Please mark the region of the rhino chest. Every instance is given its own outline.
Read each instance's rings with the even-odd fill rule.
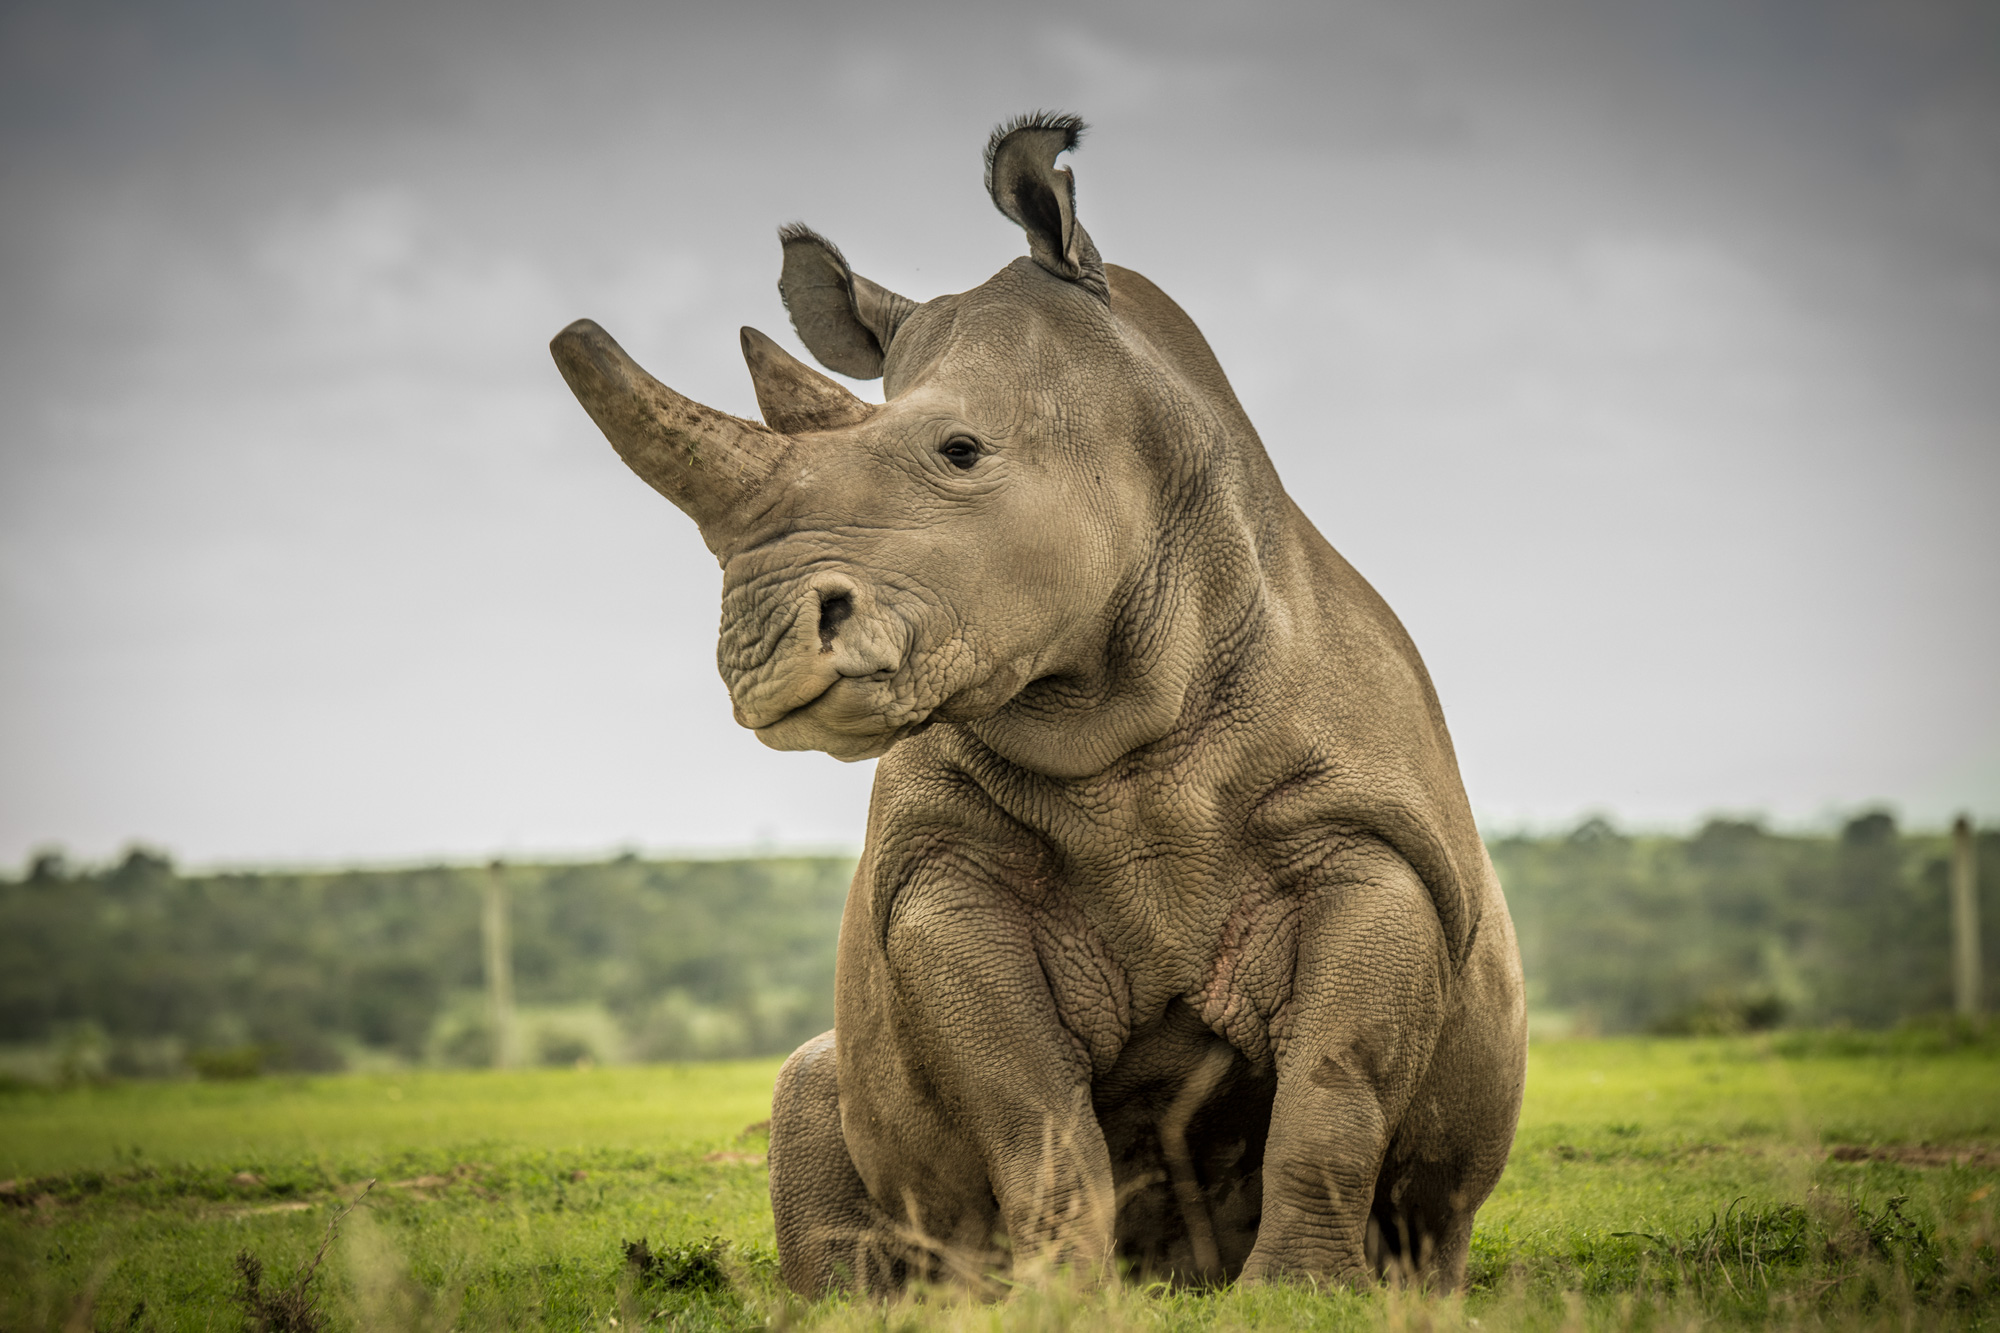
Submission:
[[[998,823],[973,812],[967,821],[993,863],[994,881],[1017,898],[1032,924],[1036,957],[1062,1021],[1101,1075],[1129,1043],[1178,1005],[1256,1065],[1266,1065],[1289,998],[1296,948],[1297,906],[1245,836],[1255,783],[1224,780],[1234,771],[1221,755],[1192,746],[1126,763],[1095,779],[1057,783],[1011,770],[986,770],[957,794],[1006,817]]]
[[[1186,1011],[1258,1067],[1268,1067],[1283,1024],[1297,951],[1298,902],[1263,882],[1249,867],[1227,870],[1214,859],[1153,857],[1106,877],[1081,877],[1053,894],[1060,909],[1044,913],[1036,949],[1059,1011],[1085,1038],[1095,1070],[1105,1071],[1135,1036],[1155,1026],[1170,1009]],[[1115,1006],[1104,1003],[1107,993],[1122,997]]]

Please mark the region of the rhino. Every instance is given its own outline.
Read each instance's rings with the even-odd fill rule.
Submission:
[[[883,403],[870,405],[747,326],[740,336],[763,424],[693,403],[650,377],[593,321],[570,324],[550,344],[562,376],[630,469],[694,519],[723,573],[718,664],[738,722],[771,747],[881,760],[838,942],[834,1026],[785,1061],[775,1086],[768,1169],[782,1278],[801,1295],[1037,1272],[1137,1272],[1180,1282],[1413,1279],[1441,1289],[1463,1284],[1473,1217],[1504,1169],[1522,1096],[1527,1038],[1519,953],[1503,894],[1474,824],[1434,685],[1399,619],[1292,502],[1210,348],[1187,314],[1143,275],[1106,263],[1078,218],[1073,171],[1056,165],[1085,129],[1076,116],[1034,113],[996,128],[985,153],[985,185],[997,209],[1025,232],[1029,251],[971,290],[917,303],[854,272],[836,245],[799,223],[782,228],[780,292],[800,341],[826,369],[883,383]],[[1422,497],[1384,497],[1423,524]]]

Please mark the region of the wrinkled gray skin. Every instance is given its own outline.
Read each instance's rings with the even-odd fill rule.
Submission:
[[[1293,505],[1201,334],[1145,277],[1103,263],[1074,214],[1072,177],[1053,163],[1082,127],[1045,115],[996,130],[987,173],[996,204],[1027,231],[1031,252],[973,290],[916,305],[853,274],[830,242],[787,227],[782,290],[803,342],[831,369],[883,377],[887,403],[870,407],[747,328],[743,342],[767,428],[695,405],[647,377],[597,325],[580,320],[551,344],[567,382],[636,472],[696,518],[725,575],[719,662],[740,722],[773,747],[882,759],[839,943],[835,1029],[796,1051],[779,1077],[772,1120],[771,1189],[784,1278],[808,1296],[848,1283],[876,1291],[1036,1262],[1096,1270],[1113,1261],[1186,1280],[1412,1276],[1442,1287],[1462,1282],[1473,1215],[1500,1175],[1516,1125],[1526,1050],[1521,975],[1509,914],[1469,812],[1438,699],[1395,615]],[[1424,522],[1421,497],[1381,497]]]

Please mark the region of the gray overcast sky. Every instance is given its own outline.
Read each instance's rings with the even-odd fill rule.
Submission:
[[[1026,248],[980,191],[979,152],[994,121],[1041,105],[1079,111],[1094,128],[1075,158],[1081,214],[1106,257],[1159,281],[1204,327],[1299,503],[1403,615],[1438,680],[1475,808],[1489,828],[1564,823],[1591,809],[1658,825],[1728,809],[1801,823],[1877,801],[1927,823],[1962,807],[2000,818],[2000,9],[1975,3],[1320,3],[1289,5],[186,5],[9,5],[0,36],[0,863],[52,842],[97,859],[138,838],[197,862],[340,861],[859,841],[871,766],[766,751],[733,724],[712,660],[719,576],[688,522],[623,469],[554,374],[545,340],[577,315],[597,317],[667,383],[724,409],[755,413],[734,330],[750,322],[797,348],[776,297],[776,224],[801,217],[839,241],[860,270],[916,299],[972,286]]]

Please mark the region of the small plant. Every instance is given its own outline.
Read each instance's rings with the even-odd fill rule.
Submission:
[[[1740,1197],[1721,1214],[1712,1214],[1708,1224],[1680,1237],[1637,1232],[1616,1232],[1614,1236],[1652,1241],[1655,1255],[1670,1264],[1677,1281],[1705,1294],[1721,1287],[1740,1293],[1752,1286],[1769,1289],[1773,1269],[1793,1269],[1808,1257],[1809,1218],[1804,1208],[1789,1203],[1765,1208],[1743,1208]]]
[[[321,1333],[328,1320],[311,1285],[336,1235],[338,1225],[376,1183],[370,1179],[353,1202],[335,1214],[317,1251],[294,1275],[290,1284],[272,1291],[265,1288],[263,1262],[248,1250],[239,1251],[235,1262],[241,1285],[234,1299],[243,1308],[245,1333]]]
[[[265,1291],[262,1261],[246,1249],[235,1257],[241,1286],[235,1300],[243,1307],[246,1333],[319,1333],[326,1319],[309,1287],[317,1261],[307,1267],[292,1284],[274,1291]]]
[[[692,1292],[717,1292],[729,1289],[730,1279],[723,1264],[730,1242],[720,1237],[710,1236],[655,1253],[645,1238],[624,1243],[625,1262],[635,1284],[638,1288]]]
[[[1827,1241],[1827,1260],[1835,1262],[1845,1258],[1871,1257],[1899,1269],[1919,1296],[1929,1295],[1936,1289],[1946,1267],[1946,1257],[1932,1229],[1903,1213],[1908,1196],[1899,1195],[1888,1198],[1877,1212],[1860,1203],[1851,1204],[1850,1225]]]

